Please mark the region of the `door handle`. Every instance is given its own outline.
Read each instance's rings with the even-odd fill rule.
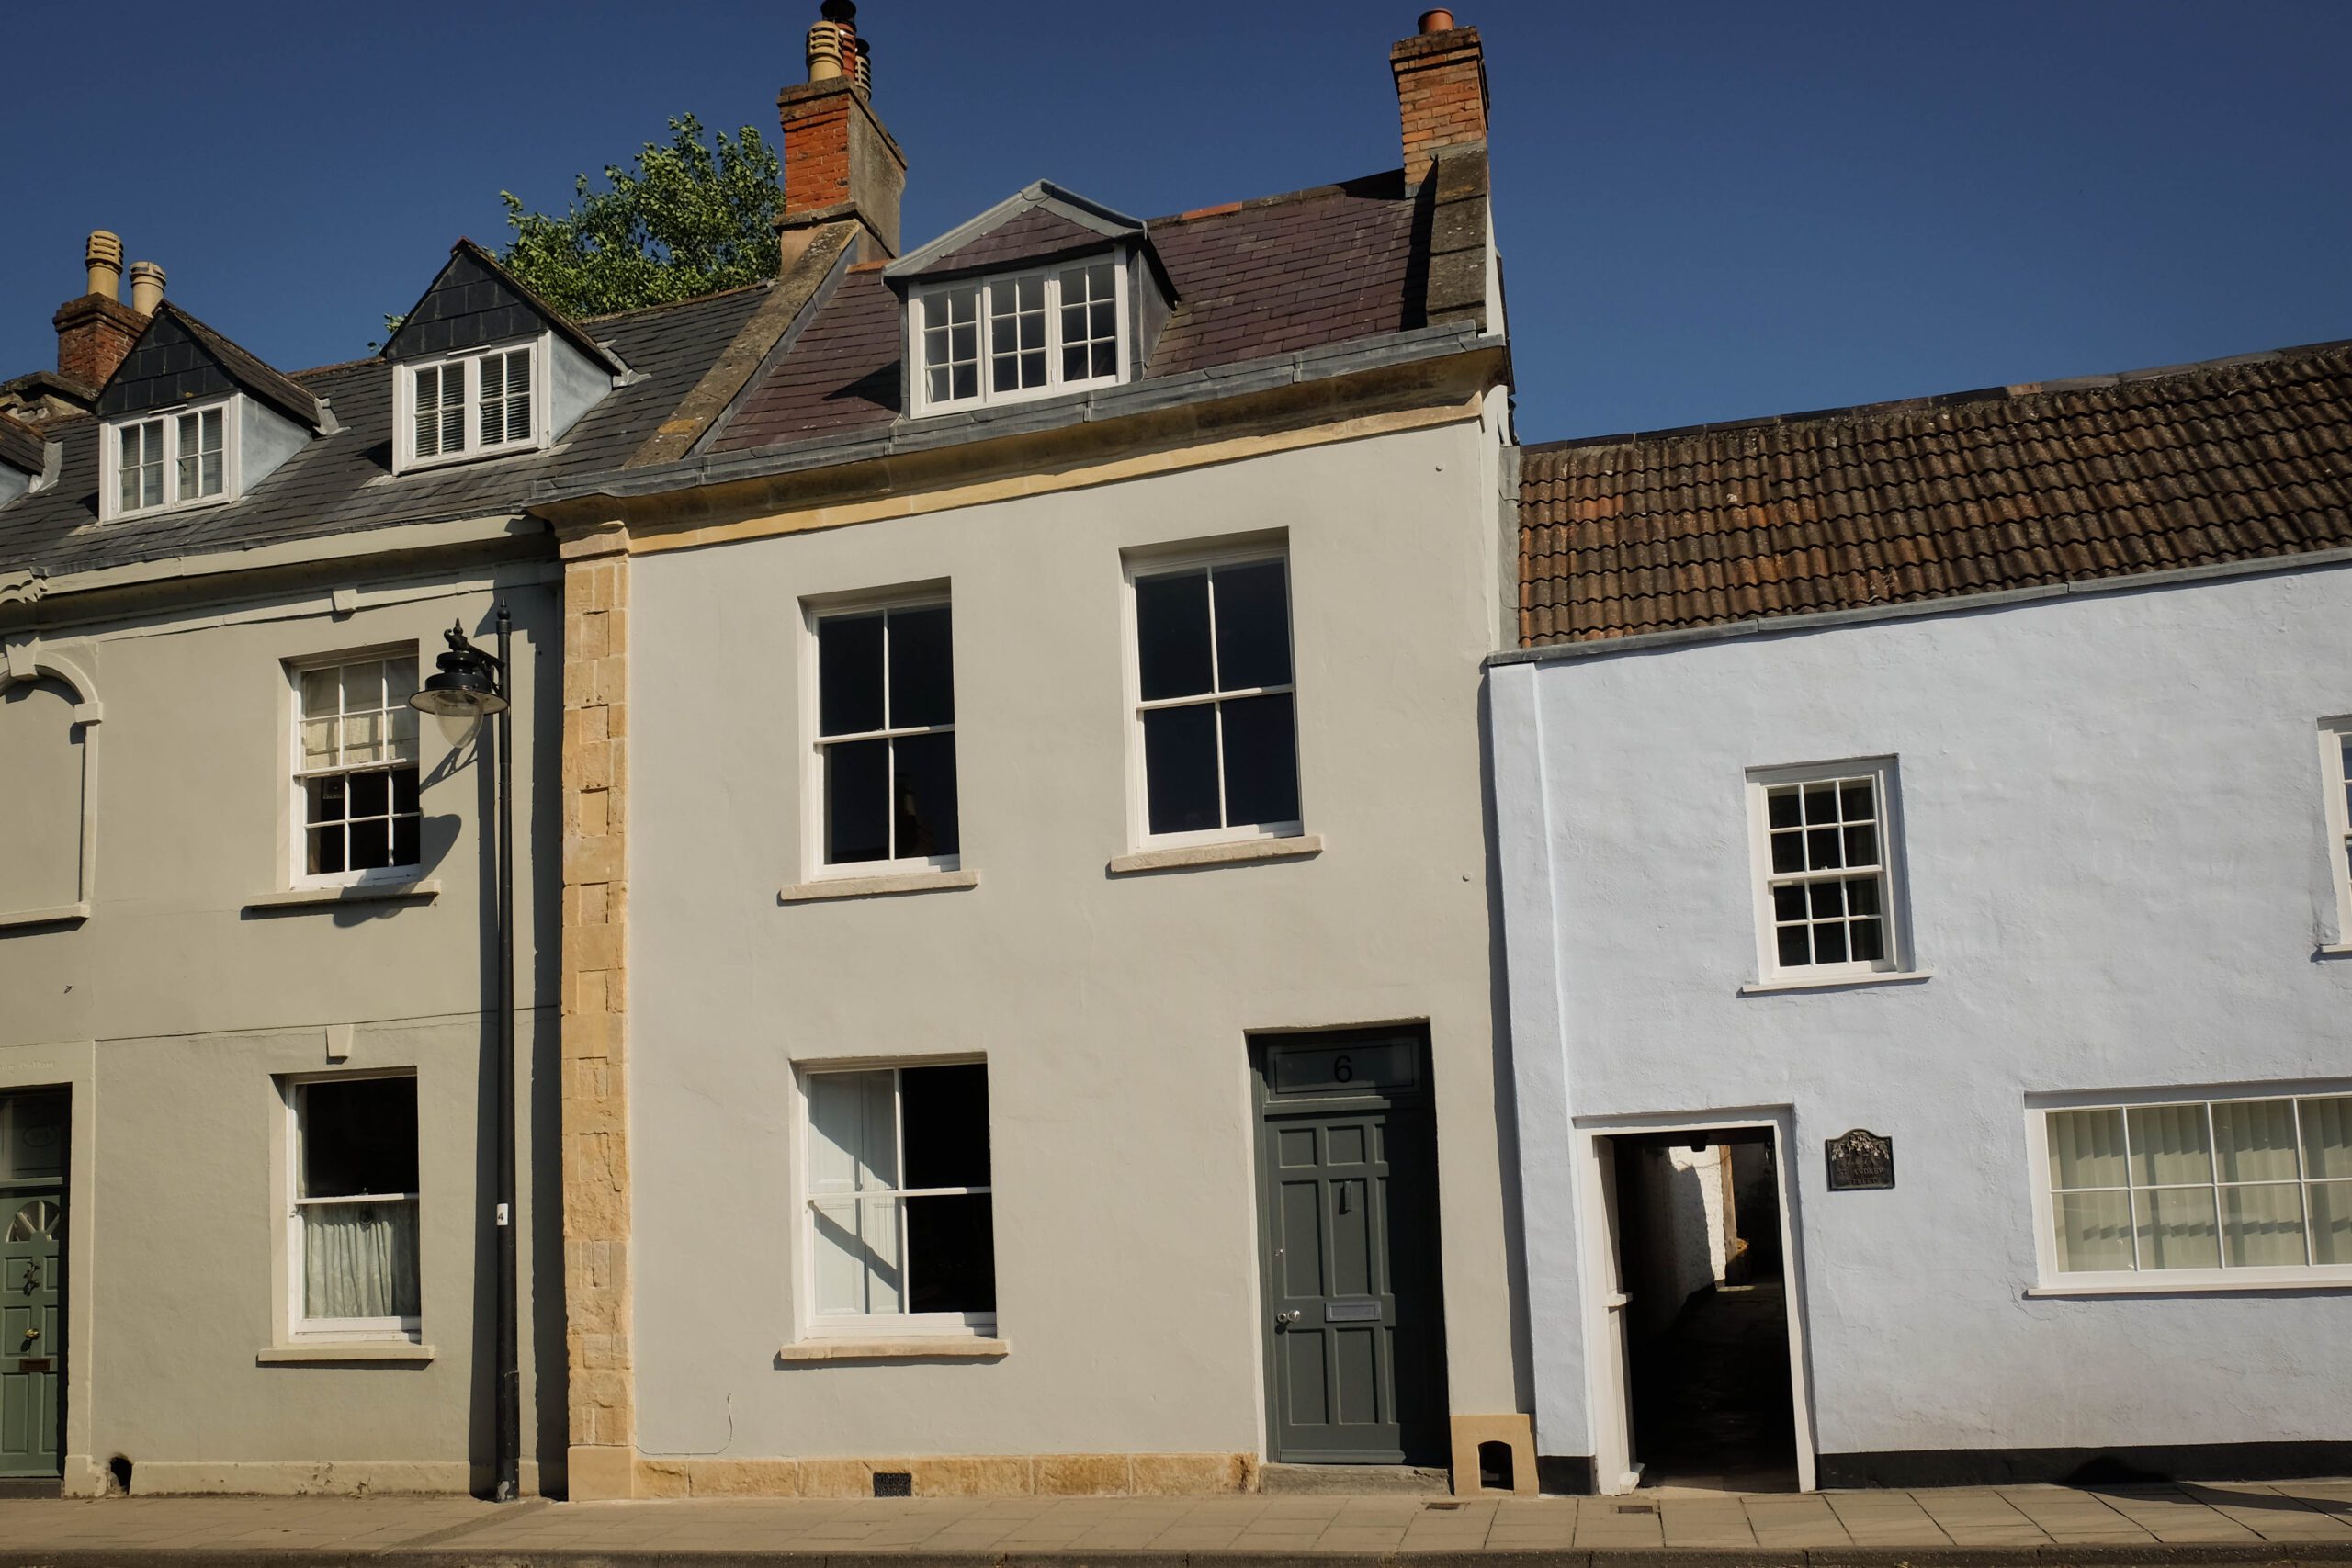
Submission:
[[[38,1338],[40,1331],[37,1328],[27,1328],[23,1334],[24,1340],[29,1342]]]
[[[1277,1327],[1286,1327],[1298,1322],[1303,1315],[1302,1310],[1293,1309],[1287,1311],[1280,1312],[1275,1314],[1275,1323]]]

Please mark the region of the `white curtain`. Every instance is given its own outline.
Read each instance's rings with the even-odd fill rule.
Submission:
[[[392,1318],[419,1316],[417,1209],[414,1199],[403,1201],[313,1203],[304,1207],[305,1315],[311,1318]]]

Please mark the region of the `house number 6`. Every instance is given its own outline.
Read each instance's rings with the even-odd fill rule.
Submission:
[[[1334,1077],[1336,1081],[1343,1083],[1351,1081],[1353,1077],[1351,1059],[1349,1055],[1341,1055],[1336,1058],[1334,1066]]]

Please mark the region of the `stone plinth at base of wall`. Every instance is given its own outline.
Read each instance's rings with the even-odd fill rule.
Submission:
[[[1205,1496],[1255,1492],[1261,1461],[1255,1455],[1224,1453],[983,1455],[777,1459],[631,1456],[625,1490],[605,1489],[620,1478],[606,1457],[624,1450],[573,1448],[571,1465],[572,1500],[732,1496],[841,1498],[875,1496],[877,1477],[909,1477],[910,1495],[917,1497],[1102,1496]]]
[[[130,1495],[304,1495],[353,1497],[397,1495],[486,1495],[493,1482],[492,1468],[465,1461],[183,1461],[141,1459],[132,1464]],[[102,1497],[117,1490],[109,1468],[75,1455],[67,1465],[61,1495],[72,1497]],[[520,1485],[526,1496],[542,1494],[542,1466],[527,1459],[521,1464]],[[560,1491],[563,1473],[560,1467],[548,1470],[543,1479]]]

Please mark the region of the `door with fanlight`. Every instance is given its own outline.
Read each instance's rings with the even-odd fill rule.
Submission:
[[[64,1355],[63,1276],[66,1225],[66,1136],[68,1097],[63,1091],[0,1094],[0,1477],[51,1477],[61,1473]]]

